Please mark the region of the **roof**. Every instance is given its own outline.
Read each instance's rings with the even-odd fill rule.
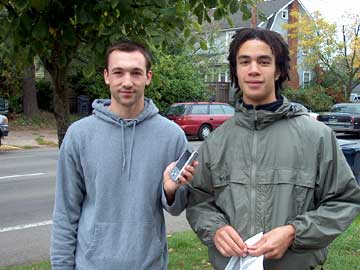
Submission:
[[[257,9],[258,13],[263,13],[268,19],[272,24],[272,22],[276,13],[283,8],[287,6],[293,2],[293,0],[267,0],[269,1],[264,1],[257,4]],[[235,28],[250,27],[251,20],[245,21],[242,20],[242,13],[240,10],[234,14],[230,15],[234,25],[232,28],[228,23],[227,20],[222,20],[219,24],[220,28],[223,29],[230,29]],[[257,22],[261,24],[261,21],[259,17],[258,16]],[[266,27],[266,28],[270,28],[271,24]]]

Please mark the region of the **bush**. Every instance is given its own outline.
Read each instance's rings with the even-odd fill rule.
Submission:
[[[296,89],[288,88],[283,91],[284,96],[286,96],[290,101],[297,102],[302,104],[309,109],[313,111],[319,112],[324,111],[328,111],[333,104],[334,104],[334,100],[327,94],[327,90],[319,85],[312,85],[307,87],[303,88]]]
[[[210,96],[208,89],[205,85],[203,76],[200,72],[201,68],[195,64],[190,55],[185,53],[178,55],[167,55],[159,53],[159,62],[153,66],[153,80],[150,86],[145,91],[146,96],[153,99],[161,112],[165,110],[169,105],[176,102],[197,101],[201,101],[208,100]]]

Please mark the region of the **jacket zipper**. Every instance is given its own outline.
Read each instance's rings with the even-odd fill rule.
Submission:
[[[251,169],[250,190],[250,225],[251,225],[250,229],[250,233],[249,237],[252,237],[256,232],[256,202],[256,170],[257,168],[256,163],[257,143],[257,113],[255,110],[254,127],[254,132],[252,148],[252,162]]]

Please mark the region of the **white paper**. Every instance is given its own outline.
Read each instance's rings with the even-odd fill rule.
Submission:
[[[225,269],[226,270],[263,270],[263,258],[264,256],[262,255],[258,257],[254,257],[249,255],[250,256],[243,257],[239,257],[233,256],[230,260]],[[259,241],[261,238],[263,234],[263,232],[261,232],[257,234],[246,240],[245,243],[248,245],[252,245]]]

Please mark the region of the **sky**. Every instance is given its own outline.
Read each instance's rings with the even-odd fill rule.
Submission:
[[[327,21],[334,23],[342,23],[347,17],[342,15],[347,12],[351,12],[351,14],[360,14],[360,0],[300,0],[304,5],[307,10],[311,13],[318,10]]]

